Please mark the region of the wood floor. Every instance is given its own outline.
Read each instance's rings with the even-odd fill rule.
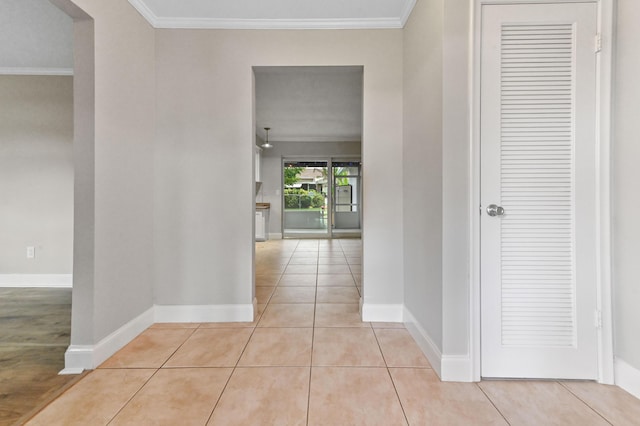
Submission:
[[[70,342],[71,289],[0,288],[0,426],[20,424],[23,417],[54,396],[71,381],[75,380],[77,376],[59,376],[58,372],[64,368],[64,353]]]

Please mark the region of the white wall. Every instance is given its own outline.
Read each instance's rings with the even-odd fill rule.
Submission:
[[[638,121],[638,102],[640,98],[640,57],[637,44],[639,35],[638,24],[640,20],[640,3],[634,0],[619,0],[617,18],[617,42],[615,66],[613,162],[613,249],[615,345],[615,355],[636,369],[640,370],[640,291],[640,205],[640,170],[638,166],[640,159],[640,125]]]
[[[83,18],[79,12],[75,23],[76,87],[74,158],[76,162],[74,284],[71,344],[76,345],[94,345],[151,308],[153,301],[153,154],[155,132],[154,31],[126,0],[99,2],[88,0],[75,0],[74,3],[90,15],[93,21]],[[75,14],[72,2],[56,0],[56,4]]]
[[[363,151],[364,173],[364,279],[366,283],[365,304],[400,304],[403,300],[401,197],[402,141],[402,32],[398,30],[358,31],[250,31],[217,30],[158,30],[156,34],[158,130],[156,150],[155,231],[156,237],[156,301],[161,304],[246,304],[252,301],[254,235],[253,231],[255,192],[253,165],[255,137],[252,125],[252,66],[331,65],[364,65]]]
[[[289,156],[309,156],[314,157],[323,156],[327,158],[331,156],[338,157],[342,155],[349,156],[361,156],[361,142],[324,142],[320,143],[304,142],[274,142],[274,148],[262,151],[262,188],[256,198],[256,202],[267,202],[271,203],[270,210],[269,233],[282,234],[282,158]]]
[[[0,76],[0,242],[0,276],[6,274],[72,274],[73,227],[73,77],[45,76]],[[35,246],[35,259],[26,259],[26,246]]]
[[[442,293],[442,142],[442,136],[443,22],[443,0],[418,0],[404,31],[403,76],[404,81],[403,94],[404,125],[403,140],[403,191],[405,306],[439,351],[442,351]]]
[[[469,356],[470,243],[469,202],[471,192],[469,172],[470,168],[470,101],[469,90],[470,24],[471,2],[467,0],[446,0],[444,4],[443,91],[443,275],[443,354],[450,356]]]

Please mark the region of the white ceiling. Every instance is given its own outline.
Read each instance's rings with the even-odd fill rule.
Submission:
[[[415,4],[416,0],[215,0],[128,0],[155,28],[212,28],[263,29],[278,28],[282,29],[341,28],[402,28]]]
[[[73,28],[72,19],[53,5],[47,0],[0,0],[0,74],[71,74],[73,66],[73,50],[72,46]]]
[[[178,0],[128,0],[155,28],[293,29],[402,28],[417,0]],[[0,0],[0,74],[54,74],[71,75],[73,66],[73,50],[72,43],[73,31],[72,20],[47,0]]]
[[[342,141],[361,141],[362,123],[363,68],[358,66],[352,67],[254,67],[256,98],[256,132],[263,140],[265,136],[264,127],[271,127],[269,134],[269,142],[319,142]]]

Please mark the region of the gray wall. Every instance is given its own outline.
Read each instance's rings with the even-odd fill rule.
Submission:
[[[406,286],[405,304],[444,356],[470,357],[469,299],[470,295],[470,239],[469,202],[471,191],[469,171],[470,165],[469,52],[471,3],[466,0],[419,0],[405,29],[404,50],[404,188],[404,235]]]
[[[153,302],[153,157],[155,130],[155,32],[126,0],[99,2],[88,0],[74,0],[76,4],[93,18],[93,22],[85,20],[75,23],[76,77],[82,89],[75,94],[80,113],[94,114],[76,121],[76,132],[81,141],[75,145],[76,175],[80,169],[82,178],[76,181],[76,246],[80,240],[84,249],[74,254],[74,284],[71,344],[76,345],[94,344],[152,307]],[[55,0],[63,6],[72,6],[69,1]],[[90,51],[93,25],[94,51]],[[80,258],[77,274],[75,268]]]
[[[469,355],[469,336],[470,260],[470,242],[469,203],[471,191],[470,182],[470,97],[469,91],[470,25],[471,3],[467,0],[444,0],[443,70],[443,206],[443,250],[443,354],[452,355]]]
[[[256,202],[271,202],[269,229],[269,233],[282,233],[282,158],[289,156],[293,157],[300,156],[324,157],[345,155],[349,156],[353,155],[357,156],[361,155],[361,142],[324,142],[320,143],[306,142],[274,142],[274,148],[262,151],[262,188],[256,198]]]
[[[0,41],[0,72],[23,72],[37,68],[41,72],[69,72],[73,67],[73,27],[71,18],[47,0],[1,0],[0,5]]]
[[[49,76],[0,76],[0,242],[0,274],[72,274],[73,225],[73,77]],[[35,259],[26,259],[26,246],[35,246]]]
[[[443,54],[442,50],[443,34],[443,0],[427,1],[418,1],[404,30],[403,95],[404,122],[403,131],[403,192],[405,305],[438,348],[442,350],[442,148],[442,102]]]
[[[615,64],[614,119],[613,158],[613,259],[614,287],[615,355],[634,367],[640,369],[640,205],[640,125],[638,120],[640,93],[640,56],[638,52],[638,22],[640,22],[640,3],[635,0],[619,0],[617,18],[617,48]]]
[[[255,129],[252,125],[252,66],[364,65],[363,141],[362,150],[364,165],[364,278],[366,282],[365,303],[403,303],[402,247],[402,198],[401,194],[402,142],[402,34],[401,30],[323,31],[156,30],[158,122],[156,152],[155,230],[156,300],[159,304],[246,304],[252,302],[255,188],[253,168]]]

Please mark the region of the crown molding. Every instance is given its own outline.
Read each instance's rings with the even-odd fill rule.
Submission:
[[[416,0],[407,0],[399,17],[381,18],[346,19],[230,19],[208,18],[171,18],[159,17],[145,4],[144,0],[128,0],[131,5],[147,20],[152,27],[159,29],[234,29],[267,30],[289,29],[293,30],[308,29],[402,29],[415,5]]]
[[[131,5],[145,18],[152,27],[158,28],[156,24],[158,20],[158,18],[148,7],[142,0],[128,0]]]
[[[35,76],[39,75],[46,76],[73,76],[73,68],[48,68],[26,67],[0,67],[0,75],[33,75]]]
[[[392,18],[348,19],[226,19],[204,18],[160,18],[156,20],[155,28],[160,28],[167,29],[171,28],[180,29],[237,29],[260,30],[275,30],[288,29],[292,30],[313,29],[400,29],[402,26],[400,19]]]
[[[404,28],[416,4],[417,0],[407,0],[404,5],[404,7],[402,11],[400,16],[401,28]]]

